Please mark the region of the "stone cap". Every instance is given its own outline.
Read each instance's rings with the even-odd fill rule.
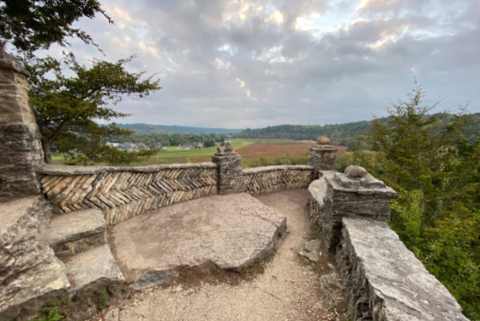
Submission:
[[[340,173],[336,173],[331,177],[326,177],[326,179],[333,189],[338,191],[345,192],[361,194],[365,195],[374,194],[382,195],[382,196],[390,198],[395,198],[398,196],[398,192],[397,192],[380,180],[367,173],[366,175],[358,179],[354,179],[350,178],[347,174]]]
[[[48,164],[40,166],[36,171],[38,174],[64,176],[75,175],[98,174],[106,172],[141,172],[148,173],[155,172],[166,169],[180,169],[203,168],[217,168],[216,164],[212,163],[191,163],[189,164],[156,165],[137,167],[122,167],[100,166],[79,166],[57,165],[52,165]]]
[[[268,172],[280,170],[306,170],[313,171],[314,167],[313,166],[303,165],[272,165],[274,166],[269,166],[259,167],[244,169],[243,172],[245,174],[255,174],[263,172]]]
[[[314,145],[309,148],[310,150],[327,151],[338,151],[338,148],[334,147],[336,146],[328,145]]]
[[[330,145],[330,141],[331,142],[329,138],[325,136],[319,136],[316,141],[316,145],[320,145],[324,146],[326,145]]]
[[[6,69],[13,70],[26,76],[27,77],[31,76],[30,75],[20,63],[12,56],[5,52],[3,48],[0,47],[0,69]]]

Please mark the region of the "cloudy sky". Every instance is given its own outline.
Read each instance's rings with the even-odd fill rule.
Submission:
[[[139,57],[128,65],[131,71],[145,71],[160,78],[162,89],[139,102],[127,99],[114,108],[133,115],[118,122],[233,128],[253,128],[282,124],[330,124],[372,119],[373,115],[386,116],[385,107],[412,89],[415,76],[428,94],[427,98],[431,103],[443,99],[438,110],[454,110],[471,100],[469,111],[480,113],[480,0],[291,0],[267,1],[233,0],[101,0],[102,6],[116,23],[110,26],[104,17],[79,21],[78,26],[91,34],[107,56],[103,56],[93,47],[72,40],[72,51],[85,61],[93,57],[112,61],[135,54]],[[50,51],[53,55],[61,49],[53,47]]]

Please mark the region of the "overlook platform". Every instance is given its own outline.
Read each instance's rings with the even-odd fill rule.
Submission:
[[[297,255],[310,236],[308,216],[305,207],[309,194],[305,188],[271,193],[253,197],[247,194],[230,194],[227,199],[222,195],[186,202],[136,217],[115,227],[112,232],[112,247],[121,268],[127,279],[139,278],[139,287],[152,285],[148,281],[175,278],[175,273],[162,272],[176,265],[197,264],[207,260],[224,268],[237,269],[250,261],[254,254],[264,256],[273,249],[274,243],[280,244],[280,238],[271,235],[283,230],[287,221],[288,231],[283,236],[283,241],[268,261],[261,263],[263,272],[248,280],[235,273],[231,275],[239,279],[239,283],[219,282],[214,284],[201,281],[193,286],[174,279],[167,288],[156,287],[136,293],[132,299],[121,303],[121,308],[114,307],[90,320],[124,321],[131,320],[328,320],[347,320],[341,312],[344,307],[340,281],[333,265],[332,257],[323,252],[316,264]],[[152,271],[143,278],[138,275],[142,271]]]

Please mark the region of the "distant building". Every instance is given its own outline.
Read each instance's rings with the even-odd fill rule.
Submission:
[[[192,142],[194,143],[189,143],[179,146],[180,149],[196,149],[203,148],[205,147],[203,142]]]
[[[150,150],[151,149],[157,149],[162,150],[163,146],[161,142],[155,142],[153,143],[148,146]]]

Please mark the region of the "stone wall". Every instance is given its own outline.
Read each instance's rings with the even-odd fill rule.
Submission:
[[[43,154],[38,127],[33,113],[28,103],[28,84],[27,80],[28,74],[15,60],[0,48],[0,198],[7,198],[39,194],[39,188],[35,174],[35,168],[43,163]]]
[[[455,299],[441,283],[427,271],[420,261],[406,247],[400,240],[397,234],[389,228],[388,223],[377,220],[358,218],[342,218],[343,225],[342,234],[336,255],[338,266],[345,285],[345,297],[348,307],[348,316],[353,320],[370,320],[395,321],[399,320],[420,321],[432,320],[437,321],[468,321],[463,315],[461,307]]]
[[[218,179],[217,166],[212,163],[201,163],[199,164],[182,164],[141,167],[106,167],[94,166],[90,167],[45,165],[39,169],[42,190],[49,201],[53,203],[57,212],[64,213],[90,208],[99,208],[106,213],[105,217],[109,225],[114,225],[142,213],[179,202],[206,196],[218,194],[217,183]]]
[[[452,320],[465,321],[461,308],[456,300],[438,280],[428,272],[419,260],[403,244],[396,233],[390,229],[387,223],[389,215],[389,205],[392,198],[396,197],[397,193],[380,181],[369,174],[361,167],[351,166],[346,169],[345,174],[332,171],[320,171],[321,178],[313,182],[309,187],[309,202],[308,206],[311,222],[321,227],[325,247],[336,252],[336,258],[345,289],[345,299],[348,306],[348,318],[354,320],[397,321],[401,320],[424,321],[428,320],[443,321]]]
[[[245,190],[245,192],[254,195],[266,193],[280,190],[298,188],[305,188],[309,186],[313,179],[313,167],[309,166],[293,165],[285,165],[283,166],[272,166],[253,168],[243,170],[243,179]]]

